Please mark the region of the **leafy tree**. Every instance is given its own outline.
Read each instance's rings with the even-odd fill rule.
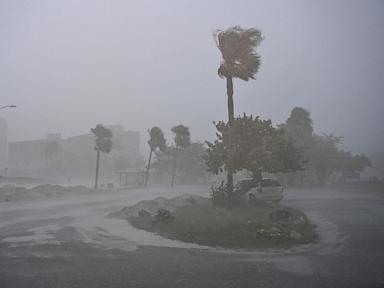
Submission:
[[[253,28],[249,29],[244,29],[239,26],[235,26],[225,30],[217,30],[214,35],[216,44],[222,55],[222,62],[218,70],[218,75],[222,78],[226,79],[228,109],[228,127],[230,128],[234,120],[233,86],[233,78],[238,78],[247,82],[250,79],[254,79],[254,76],[258,71],[260,64],[260,56],[255,52],[255,48],[260,44],[263,38],[261,32],[258,30]],[[226,169],[227,173],[228,203],[230,209],[231,203],[231,195],[233,191],[233,176],[234,170],[231,163],[233,156],[231,129],[229,129],[228,142],[228,152]]]
[[[358,155],[354,155],[349,151],[340,150],[339,153],[338,161],[336,170],[341,173],[343,181],[345,182],[347,178],[356,176],[357,173],[364,171],[365,168],[370,167],[371,167],[371,163],[368,157],[367,158],[364,154]]]
[[[299,147],[303,147],[307,146],[310,139],[313,133],[313,122],[308,111],[301,107],[296,107],[291,111],[290,115],[285,124],[278,126],[284,129],[289,138]]]
[[[349,175],[360,172],[370,165],[369,159],[363,155],[354,155],[350,152],[348,152],[338,149],[343,138],[330,134],[318,135],[314,133],[313,122],[308,111],[301,107],[295,107],[291,112],[285,124],[278,125],[285,131],[285,136],[294,143],[295,147],[303,150],[303,157],[306,161],[305,168],[306,172],[291,173],[287,180],[292,184],[303,184],[304,178],[304,174],[311,177],[312,181],[316,179],[319,184],[323,184],[333,175],[337,172],[341,173],[344,179]]]
[[[313,135],[309,148],[307,155],[308,155],[308,169],[313,171],[319,180],[320,184],[324,184],[327,179],[335,172],[338,165],[338,161],[339,154],[338,145],[341,143],[342,137],[335,136],[332,134],[325,134],[321,136],[317,135]]]
[[[310,156],[310,147],[313,141],[313,122],[308,111],[301,107],[296,107],[291,110],[289,118],[286,121],[286,123],[278,125],[278,127],[284,129],[287,139],[291,140],[295,146],[303,150],[303,162],[307,163]],[[289,177],[285,176],[290,184],[299,183],[302,185],[304,181],[305,171],[299,171],[290,173]],[[308,165],[305,165],[305,168],[308,168]]]
[[[320,184],[325,184],[330,177],[336,173],[341,173],[344,182],[348,175],[352,175],[363,171],[367,167],[371,166],[369,159],[364,154],[360,155],[354,155],[348,151],[340,150],[338,146],[339,146],[343,138],[332,134],[325,134],[321,136],[315,134],[311,137],[311,141],[306,152],[308,161],[307,169],[315,173]]]
[[[96,139],[95,140],[95,147],[94,147],[97,153],[96,166],[95,186],[93,187],[96,189],[98,188],[99,166],[100,152],[107,153],[111,152],[112,146],[112,131],[101,124],[97,124],[96,127],[91,129],[91,132],[95,135]]]
[[[147,168],[146,174],[145,181],[144,185],[147,186],[149,176],[149,172],[151,164],[152,154],[157,148],[161,151],[165,151],[166,147],[166,141],[164,137],[164,135],[162,131],[159,127],[155,126],[149,130],[149,134],[150,138],[148,142],[148,144],[150,148],[150,153]]]
[[[338,137],[331,134],[324,134],[323,136],[315,135],[312,138],[312,142],[308,150],[308,169],[314,171],[320,184],[324,184],[330,177],[336,173],[340,173],[344,182],[349,177],[356,176],[366,168],[371,166],[370,160],[363,154],[359,155],[354,155],[349,151],[340,150],[338,147],[343,137]]]
[[[231,128],[228,123],[221,121],[215,124],[217,131],[217,139],[212,143],[207,141],[208,147],[206,161],[209,171],[216,174],[228,169],[229,165],[234,172],[245,169],[251,172],[256,181],[260,181],[262,171],[271,173],[295,171],[302,169],[301,165],[301,150],[294,147],[291,141],[287,140],[284,136],[283,130],[274,128],[270,120],[262,120],[258,117],[248,116],[244,113],[243,117],[239,117],[235,118]],[[233,160],[229,156],[230,152],[229,129],[232,129]]]
[[[177,161],[177,157],[179,150],[179,149],[189,147],[191,142],[190,139],[190,135],[189,128],[183,125],[176,125],[178,126],[174,126],[171,130],[175,135],[174,139],[176,147],[175,151],[174,152],[174,161],[172,175],[172,180],[171,185],[173,188],[174,184],[176,171]]]

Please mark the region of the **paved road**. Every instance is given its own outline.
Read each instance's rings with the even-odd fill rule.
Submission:
[[[90,195],[12,203],[0,203],[0,287],[155,287],[326,287],[384,287],[384,193],[354,189],[341,191],[330,189],[286,192],[284,204],[302,208],[318,225],[321,238],[319,243],[283,251],[230,251],[197,246],[165,239],[130,227],[125,220],[114,217],[111,213],[143,199],[151,199],[158,196],[175,196],[184,193],[207,195],[207,188],[202,186],[156,189],[121,191],[101,191]]]

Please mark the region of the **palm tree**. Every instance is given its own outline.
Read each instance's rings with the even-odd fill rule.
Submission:
[[[91,132],[96,136],[94,149],[95,149],[97,153],[96,166],[96,170],[95,183],[94,188],[97,189],[98,187],[99,165],[100,156],[100,152],[107,153],[111,152],[112,146],[112,131],[101,124],[97,124],[96,127],[91,129]]]
[[[258,71],[260,64],[260,56],[256,53],[255,48],[260,44],[263,39],[261,32],[255,28],[244,29],[239,26],[235,26],[225,30],[217,30],[214,34],[216,44],[222,55],[222,61],[218,71],[219,76],[226,79],[228,114],[228,124],[229,128],[228,143],[228,155],[226,168],[227,172],[227,182],[228,208],[231,208],[232,203],[231,202],[233,190],[233,155],[231,129],[234,118],[233,89],[233,78],[238,78],[247,82],[250,79],[255,79],[254,76]]]
[[[184,148],[188,147],[191,143],[190,139],[190,135],[189,128],[183,125],[176,125],[178,126],[174,126],[171,130],[175,134],[175,138],[174,139],[176,147],[175,151],[173,168],[172,175],[172,180],[171,185],[173,188],[174,184],[176,171],[177,161],[177,156],[179,148]]]
[[[163,134],[162,130],[158,127],[154,126],[156,127],[154,127],[148,131],[150,136],[150,138],[148,142],[150,149],[150,153],[147,168],[144,186],[147,186],[149,176],[149,172],[151,163],[152,154],[158,147],[160,151],[164,152],[166,148],[166,141]]]

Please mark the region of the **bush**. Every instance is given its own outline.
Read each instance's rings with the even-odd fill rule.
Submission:
[[[274,207],[266,205],[260,205],[256,210],[253,206],[235,207],[230,211],[222,207],[213,206],[209,203],[203,203],[191,204],[184,206],[178,207],[171,213],[166,209],[159,210],[154,220],[148,217],[133,216],[126,218],[134,227],[158,234],[165,237],[195,244],[224,247],[247,248],[290,247],[294,245],[310,243],[317,240],[317,236],[315,227],[309,220],[303,212],[297,209],[282,206]]]
[[[218,186],[211,186],[211,197],[213,205],[218,206],[225,206],[227,202],[227,190],[226,185],[223,180]]]
[[[221,206],[223,207],[227,205],[228,197],[227,191],[227,187],[224,181],[223,181],[217,186],[211,186],[211,197],[213,205],[217,206]],[[243,198],[243,196],[249,189],[238,183],[234,187],[232,198],[232,205],[239,206],[244,206],[246,203]]]
[[[155,216],[155,221],[160,222],[169,222],[175,219],[175,218],[171,213],[170,211],[162,208],[160,208],[159,210],[158,208],[157,214]]]

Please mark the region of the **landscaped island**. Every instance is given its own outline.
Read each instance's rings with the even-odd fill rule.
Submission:
[[[285,248],[295,245],[309,243],[318,240],[315,227],[304,213],[297,209],[264,203],[239,207],[235,207],[230,211],[222,207],[212,205],[211,199],[194,196],[184,196],[170,199],[162,198],[142,201],[131,207],[122,209],[129,223],[136,228],[156,233],[167,238],[209,246],[235,248]]]

